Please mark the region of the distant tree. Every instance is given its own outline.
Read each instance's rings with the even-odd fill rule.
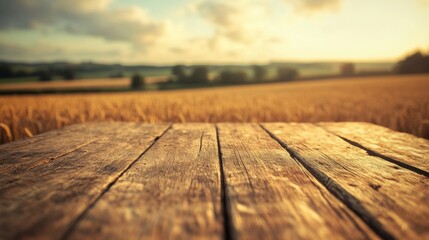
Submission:
[[[75,73],[72,68],[65,68],[67,69],[63,69],[60,74],[63,78],[63,79],[68,80],[72,80],[76,78]]]
[[[218,79],[219,82],[227,84],[242,83],[248,81],[248,77],[244,71],[237,71],[225,70],[227,71],[222,71],[219,76]]]
[[[263,81],[265,78],[267,74],[267,69],[263,66],[258,65],[254,65],[253,67],[252,65],[253,73],[253,77],[255,81]]]
[[[189,78],[189,82],[194,83],[207,83],[209,82],[209,78],[208,76],[209,72],[207,68],[208,67],[201,66],[199,66],[194,68]]]
[[[413,54],[409,55],[399,62],[397,64],[394,69],[394,71],[400,74],[422,73],[428,73],[429,71],[429,55],[422,54],[419,50]]]
[[[23,70],[19,70],[13,73],[14,77],[26,77],[31,75],[32,74],[28,72]]]
[[[296,69],[283,66],[277,69],[277,79],[280,81],[291,81],[297,79],[298,75],[299,77],[299,73]]]
[[[0,63],[0,78],[12,78],[21,77],[34,76],[38,75],[33,72],[27,71],[29,70],[16,69],[17,67],[7,63]]]
[[[53,78],[51,72],[46,70],[41,70],[37,72],[37,74],[40,82],[41,81],[51,81]]]
[[[179,82],[186,83],[187,83],[189,79],[187,75],[186,76],[185,67],[184,65],[176,65],[172,67],[172,74],[177,77],[176,78]]]
[[[355,67],[353,63],[343,63],[340,67],[340,69],[341,75],[350,76],[350,75],[354,75],[355,73]]]
[[[14,73],[11,66],[7,65],[0,65],[0,78],[8,78],[13,77]]]
[[[137,73],[133,75],[131,79],[131,88],[134,89],[139,89],[143,88],[144,84],[145,86],[145,81],[144,77],[139,74],[137,74]]]

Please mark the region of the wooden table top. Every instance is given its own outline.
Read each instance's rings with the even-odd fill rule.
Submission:
[[[143,124],[114,122],[79,124],[0,146],[0,239],[239,239],[429,239],[429,141],[368,123],[233,123]]]

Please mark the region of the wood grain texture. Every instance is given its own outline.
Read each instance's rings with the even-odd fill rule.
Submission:
[[[368,227],[352,212],[342,203],[331,194],[303,167],[295,160],[273,139],[257,124],[218,124],[218,130],[222,160],[226,184],[226,195],[229,213],[232,219],[232,235],[238,239],[349,239],[352,235],[354,239],[371,239],[376,237]]]
[[[409,134],[394,131],[387,128],[368,123],[321,123],[320,126],[333,133],[341,137],[354,142],[365,148],[392,159],[398,161],[425,171],[427,176],[429,171],[429,140],[419,138]]]
[[[9,151],[16,150],[23,147],[26,147],[31,144],[37,142],[43,141],[47,139],[50,139],[54,137],[58,137],[64,134],[66,134],[70,132],[74,132],[79,131],[85,128],[87,124],[75,124],[73,125],[67,126],[63,128],[35,135],[33,137],[24,139],[17,140],[6,144],[1,144],[0,147],[0,154]]]
[[[128,123],[124,123],[116,126],[112,125],[102,139],[98,139],[51,162],[35,167],[16,175],[0,175],[0,239],[57,239],[63,236],[74,222],[126,169],[167,129],[168,125],[144,125]],[[89,131],[99,132],[95,126]]]
[[[369,156],[367,152],[348,143],[336,136],[313,124],[298,124],[268,123],[262,125],[272,134],[290,151],[305,163],[306,167],[322,181],[332,191],[337,191],[337,195],[364,218],[374,228],[387,238],[392,237],[400,239],[429,239],[429,233],[429,187],[428,178],[403,168],[377,157]],[[380,225],[372,221],[371,217],[376,219]]]
[[[82,219],[68,237],[72,239],[136,239],[187,239],[194,238],[221,239],[224,235],[222,225],[220,171],[215,126],[208,124],[176,124],[155,143],[113,186]]]
[[[5,145],[3,151],[0,151],[0,174],[18,175],[35,167],[52,162],[60,157],[72,152],[98,139],[106,138],[106,134],[124,124],[118,122],[116,123],[108,123],[86,124],[71,126],[62,130],[58,130],[46,133],[36,137]]]

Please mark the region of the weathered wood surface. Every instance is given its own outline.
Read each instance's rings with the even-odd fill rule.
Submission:
[[[429,176],[429,140],[421,138],[405,133],[396,132],[387,128],[367,123],[321,123],[320,125],[327,130],[365,149],[380,155],[386,157],[393,162],[402,163],[417,169],[412,169],[422,174]]]
[[[359,123],[287,124],[280,123],[252,124],[162,124],[98,123],[77,125],[0,146],[0,239],[201,239],[351,239],[429,239],[429,192],[427,170],[427,141],[368,124]]]
[[[429,183],[428,178],[380,158],[368,155],[367,152],[350,144],[338,137],[313,124],[300,124],[268,123],[262,125],[274,136],[305,165],[332,191],[337,191],[338,196],[348,201],[348,205],[371,225],[378,233],[387,238],[392,237],[400,239],[408,239],[429,238]]]
[[[69,126],[59,129],[35,135],[33,137],[25,139],[21,139],[10,143],[0,145],[0,154],[9,153],[6,151],[15,150],[27,146],[34,143],[40,143],[48,139],[55,137],[59,137],[63,135],[67,134],[71,132],[76,132],[85,129],[88,124],[77,124]],[[99,123],[102,124],[106,124],[104,123]],[[111,123],[114,124],[116,123]]]
[[[192,237],[214,239],[221,239],[224,234],[223,229],[223,220],[221,210],[221,187],[219,162],[215,126],[208,124],[195,124],[191,125],[175,125],[133,165],[82,219],[70,236],[73,239],[92,239],[96,237],[102,239],[119,239],[125,236],[129,239],[151,238],[158,239],[188,239]]]
[[[218,127],[221,153],[226,183],[226,196],[232,221],[232,227],[233,235],[239,239],[264,239],[268,238],[283,239],[345,239],[351,236],[356,239],[370,239],[375,237],[371,230],[341,202],[332,195],[302,166],[298,163],[273,139],[257,124],[220,124]]]
[[[107,187],[115,181],[144,151],[167,128],[166,124],[154,126],[131,124],[112,125],[110,132],[105,132],[104,137],[59,158],[52,162],[41,165],[17,174],[2,174],[0,180],[0,239],[31,238],[48,238],[57,239],[65,234],[69,226],[73,224],[87,207],[93,203]],[[98,132],[97,125],[92,125],[91,130]],[[37,144],[31,144],[28,148],[36,147]]]
[[[123,123],[100,123],[95,126],[90,124],[74,125],[66,128],[62,131],[58,130],[45,133],[26,140],[22,140],[8,144],[0,145],[0,173],[6,174],[17,175],[38,166],[52,162],[60,157],[77,150],[82,147],[91,143],[98,139],[106,138],[105,132],[110,132],[119,126],[123,125]]]

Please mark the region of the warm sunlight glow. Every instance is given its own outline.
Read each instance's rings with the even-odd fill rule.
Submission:
[[[288,60],[301,61],[340,60],[367,61],[395,61],[404,54],[418,48],[425,50],[429,48],[429,34],[427,30],[429,3],[423,0],[380,0],[376,1],[336,0],[308,0],[304,1],[290,0],[239,0],[235,1],[221,0],[140,1],[135,0],[53,1],[14,0],[0,2],[0,59],[20,61],[58,61],[56,60],[168,64],[180,62],[189,63],[259,63]]]

